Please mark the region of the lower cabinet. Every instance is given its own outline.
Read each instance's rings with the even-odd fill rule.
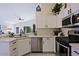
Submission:
[[[31,38],[27,38],[25,41],[25,45],[23,45],[27,47],[25,47],[26,49],[26,53],[32,52],[31,51]]]
[[[29,38],[22,38],[24,39],[19,39],[17,42],[18,52],[18,56],[20,56],[28,53],[31,52],[31,39]]]
[[[55,52],[55,39],[54,38],[44,37],[43,40],[43,52]]]
[[[0,56],[17,56],[17,52],[18,54],[17,49],[16,40],[12,40],[14,41],[0,41]]]

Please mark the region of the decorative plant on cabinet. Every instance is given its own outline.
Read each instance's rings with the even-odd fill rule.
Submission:
[[[62,3],[56,3],[53,9],[52,8],[52,12],[56,15],[60,13],[62,7]]]

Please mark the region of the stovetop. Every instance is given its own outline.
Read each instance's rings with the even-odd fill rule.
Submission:
[[[61,44],[66,45],[64,46],[69,46],[69,42],[68,37],[56,37],[56,41],[60,43]]]
[[[56,41],[60,43],[61,44],[66,45],[64,46],[69,46],[70,43],[79,43],[79,38],[77,36],[76,39],[73,37],[68,38],[70,37],[56,37]]]

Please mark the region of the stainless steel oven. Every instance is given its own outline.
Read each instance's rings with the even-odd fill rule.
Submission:
[[[71,30],[71,32],[70,30],[68,34],[70,43],[69,44],[71,47],[71,55],[74,56],[79,56],[79,30]]]
[[[56,54],[60,56],[71,56],[71,46],[70,46],[68,41],[68,37],[56,37],[56,42],[55,40],[56,46]]]

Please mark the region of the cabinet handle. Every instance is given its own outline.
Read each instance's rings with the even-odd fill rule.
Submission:
[[[16,42],[13,42],[14,45]]]
[[[29,43],[30,44],[31,44],[30,40]]]
[[[13,51],[17,49],[15,48],[14,48]]]

